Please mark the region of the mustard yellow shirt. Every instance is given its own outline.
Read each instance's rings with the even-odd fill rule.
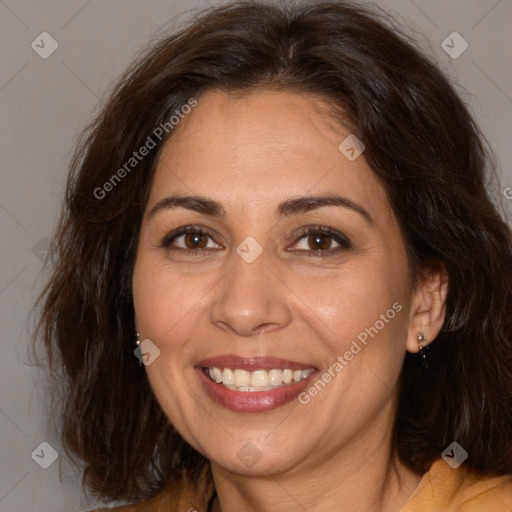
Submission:
[[[422,478],[417,488],[407,503],[398,512],[512,512],[512,475],[496,477],[489,476],[483,477],[465,470],[463,465],[456,469],[452,469],[443,459],[437,459],[431,468]],[[151,499],[138,504],[119,507],[113,509],[99,508],[95,512],[207,512],[209,503],[213,497],[214,489],[210,480],[205,479],[203,492],[199,496],[188,487],[177,483],[167,488]]]
[[[399,512],[512,512],[512,475],[497,477],[483,477],[465,470],[463,465],[454,470],[442,459],[438,459],[423,477],[413,495],[406,504]]]

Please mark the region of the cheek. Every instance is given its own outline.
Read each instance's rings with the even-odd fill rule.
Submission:
[[[395,387],[405,352],[408,324],[408,294],[407,267],[405,261],[381,257],[369,260],[369,264],[355,263],[333,273],[330,279],[310,279],[307,283],[298,277],[293,288],[300,299],[297,303],[305,324],[314,330],[313,337],[322,344],[317,349],[325,354],[322,360],[324,372],[330,369],[336,376],[332,397],[344,396],[344,400],[356,407],[362,396],[370,402],[374,399],[380,401],[387,400],[388,392]],[[383,393],[378,396],[377,389]]]
[[[188,273],[184,267],[169,264],[148,251],[141,251],[140,257],[136,262],[133,280],[134,305],[138,328],[141,338],[150,338],[159,348],[161,352],[160,366],[164,361],[166,367],[176,369],[177,367],[188,368],[193,357],[197,358],[198,346],[205,337],[199,334],[204,327],[205,319],[209,318],[208,306],[217,292],[222,273],[213,271],[194,274]],[[148,373],[154,369],[152,365],[147,367]]]
[[[197,328],[199,318],[205,314],[201,311],[205,295],[210,287],[207,279],[187,278],[151,257],[151,253],[141,252],[135,266],[133,278],[133,296],[137,325],[142,339],[149,339],[155,343],[160,351],[159,357],[150,365],[145,368],[153,393],[174,426],[181,432],[188,433],[193,431],[196,403],[192,400],[190,392],[184,393],[192,374],[193,370],[190,364],[193,351],[198,349],[189,342],[195,339],[194,332]]]
[[[298,276],[290,286],[298,299],[297,303],[303,312],[307,313],[313,323],[323,325],[323,329],[335,339],[344,334],[356,335],[367,327],[371,326],[378,322],[378,327],[382,330],[382,321],[388,324],[387,320],[394,320],[398,316],[396,310],[403,307],[407,297],[406,277],[385,270],[388,266],[384,261],[382,265],[375,261],[370,265],[352,265],[335,272],[328,278],[302,279]],[[392,307],[396,303],[402,306]],[[380,320],[383,314],[385,319]]]
[[[352,272],[350,277],[332,281],[327,296],[323,286],[317,285],[301,292],[307,307],[302,307],[303,321],[314,330],[315,353],[322,354],[320,379],[328,383],[325,393],[321,384],[312,384],[306,391],[305,400],[315,400],[321,410],[316,412],[329,424],[339,425],[338,411],[342,408],[351,418],[342,420],[360,429],[359,420],[377,414],[388,402],[395,393],[404,356],[408,324],[407,311],[407,287],[397,286],[398,280],[378,280],[369,274]],[[361,404],[365,404],[365,412],[361,412]]]
[[[204,293],[198,283],[191,283],[189,279],[185,279],[172,270],[154,261],[142,254],[137,261],[134,272],[133,285],[134,304],[138,327],[142,336],[162,341],[166,338],[166,333],[170,334],[173,329],[178,327],[183,320],[200,304],[201,298]]]

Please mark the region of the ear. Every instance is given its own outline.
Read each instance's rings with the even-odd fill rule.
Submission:
[[[414,353],[419,352],[418,339],[418,334],[423,334],[424,338],[421,345],[425,346],[432,342],[437,336],[441,329],[445,319],[446,307],[446,300],[449,283],[448,274],[444,263],[440,262],[433,266],[429,267],[419,278],[416,288],[413,293],[412,304],[410,312],[409,326],[407,344],[407,351]]]

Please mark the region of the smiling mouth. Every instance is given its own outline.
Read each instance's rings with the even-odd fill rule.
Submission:
[[[257,392],[266,391],[291,386],[300,382],[308,378],[315,370],[314,368],[292,370],[288,368],[277,368],[269,370],[259,369],[252,371],[241,369],[221,368],[213,366],[203,368],[203,372],[208,376],[211,381],[222,386],[227,389],[240,392]]]

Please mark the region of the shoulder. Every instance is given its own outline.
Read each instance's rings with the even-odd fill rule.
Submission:
[[[119,506],[112,508],[104,508],[96,509],[89,512],[207,512],[209,504],[213,496],[214,492],[213,480],[208,474],[203,473],[197,486],[192,486],[189,479],[183,477],[175,479],[159,493],[153,497],[136,504]]]
[[[455,469],[451,467],[442,459],[438,459],[424,476],[415,492],[406,505],[400,512],[437,512],[441,510],[445,512],[512,512],[512,475],[497,476],[483,475],[466,470],[461,466]]]

